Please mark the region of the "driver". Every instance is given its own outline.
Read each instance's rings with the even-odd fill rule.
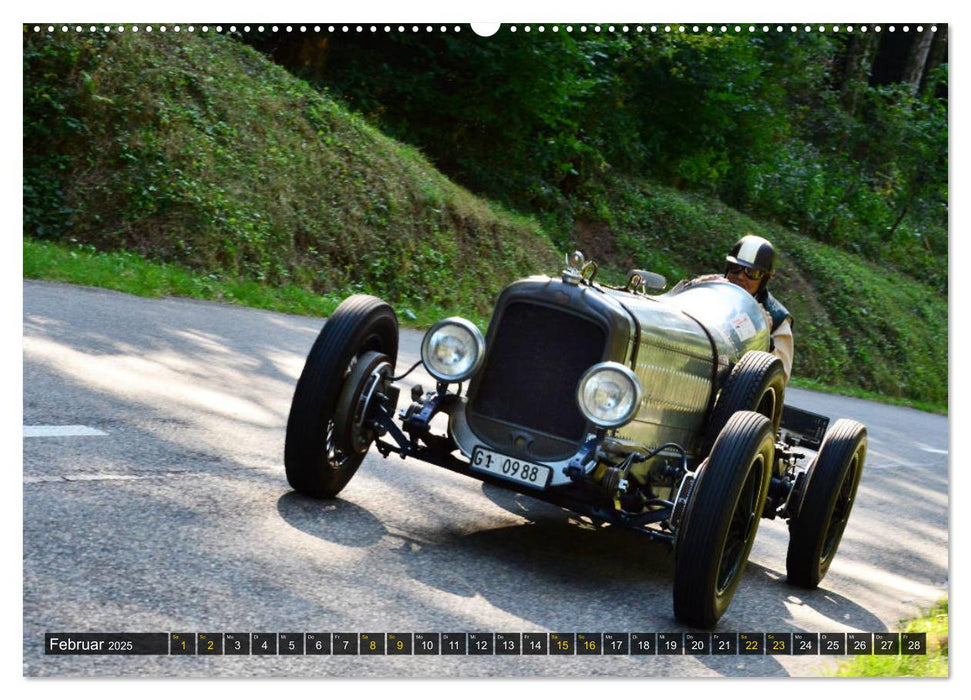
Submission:
[[[726,258],[727,262],[725,278],[732,283],[745,289],[761,304],[770,320],[771,334],[770,351],[782,359],[787,383],[791,374],[794,351],[791,313],[767,291],[768,282],[774,274],[775,257],[774,248],[768,240],[754,235],[746,235],[735,244]]]

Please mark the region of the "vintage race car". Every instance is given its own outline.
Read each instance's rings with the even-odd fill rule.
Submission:
[[[770,353],[769,323],[759,304],[745,290],[720,279],[681,283],[662,295],[666,280],[653,273],[633,269],[623,289],[596,282],[597,267],[576,251],[559,277],[534,276],[511,283],[499,296],[485,338],[473,323],[458,317],[443,319],[428,330],[421,345],[421,363],[437,383],[434,392],[412,385],[409,405],[398,410],[400,383],[414,368],[394,377],[399,337],[397,317],[390,305],[372,296],[358,295],[346,299],[325,324],[311,350],[295,390],[286,432],[285,465],[288,482],[298,492],[316,498],[334,498],[349,481],[373,444],[385,458],[395,452],[538,498],[600,521],[631,528],[671,545],[675,554],[673,595],[675,617],[691,626],[712,628],[727,608],[742,577],[761,517],[788,519],[790,537],[786,566],[790,583],[815,588],[829,568],[846,527],[864,465],[867,441],[865,426],[843,418],[827,430],[829,419],[783,405],[786,381],[781,361]],[[447,431],[433,431],[432,419],[446,414]],[[816,452],[804,466],[802,447]]]

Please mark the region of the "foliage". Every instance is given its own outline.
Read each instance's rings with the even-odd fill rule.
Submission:
[[[946,153],[946,105],[933,91],[916,96],[892,86],[868,89],[858,98],[858,114],[846,112],[825,79],[841,48],[830,37],[642,36],[618,34],[500,35],[497,44],[467,34],[374,41],[369,56],[355,54],[338,35],[323,36],[325,66],[304,62],[317,90],[240,43],[219,35],[24,33],[24,204],[25,274],[111,286],[116,283],[263,305],[261,294],[329,299],[364,290],[392,301],[404,319],[416,322],[447,310],[483,319],[501,285],[522,275],[559,270],[560,252],[578,247],[601,264],[602,280],[621,281],[630,267],[652,268],[673,280],[720,269],[726,249],[743,233],[757,233],[777,242],[781,267],[772,287],[796,317],[796,378],[942,406],[947,405],[947,302],[946,175],[941,179],[941,148]],[[340,98],[360,106],[363,114],[350,114],[318,80],[330,71],[360,80],[354,91],[343,81]],[[430,165],[428,157],[505,203],[506,209],[469,194]],[[66,243],[74,257],[42,265],[33,239]],[[421,151],[381,135],[369,121],[402,136],[422,134]],[[193,282],[174,282],[174,269],[185,270]],[[880,123],[883,134],[868,133],[864,123]],[[283,307],[325,314],[329,307]],[[263,47],[278,56],[286,45]]]
[[[615,248],[600,247],[596,257],[624,270],[634,267],[654,269],[673,281],[722,270],[725,253],[742,234],[753,233],[777,243],[777,272],[771,284],[773,292],[795,317],[796,350],[793,374],[801,379],[830,386],[859,387],[891,397],[916,399],[944,407],[948,396],[948,302],[931,287],[898,273],[893,275],[871,261],[769,223],[757,221],[713,199],[631,179],[619,178],[610,181],[609,226],[621,231]],[[571,241],[586,250],[582,236]]]
[[[535,224],[473,197],[435,171],[417,151],[394,142],[252,50],[220,35],[53,34],[24,32],[24,233],[41,239],[83,241],[103,250],[125,249],[150,259],[169,261],[200,270],[279,285],[296,284],[323,293],[356,285],[407,305],[444,304],[460,292],[480,311],[487,310],[504,280],[524,274],[556,257]]]
[[[939,271],[947,266],[947,103],[938,86],[946,84],[946,64],[939,67],[920,96],[912,96],[908,85],[858,86],[860,104],[849,110],[839,89],[851,36],[834,32],[602,32],[599,27],[540,31],[535,27],[504,30],[486,40],[473,34],[333,34],[308,53],[309,37],[274,35],[249,39],[319,86],[334,92],[368,119],[399,139],[420,147],[442,171],[473,190],[540,217],[559,241],[581,220],[606,220],[603,179],[610,170],[714,195],[734,207],[926,279],[943,293],[948,285]]]
[[[947,402],[948,321],[946,301],[925,287],[902,275],[889,276],[879,267],[833,248],[788,234],[777,236],[803,278],[813,280],[813,289],[830,323],[841,330],[839,337],[827,340],[827,366],[814,366],[805,376],[831,378],[837,383],[849,383],[867,387],[889,396],[910,396],[940,403]],[[816,325],[810,321],[803,324],[805,334],[811,338],[819,338]]]
[[[604,69],[621,43],[612,38],[578,43],[562,32],[542,37],[503,33],[486,39],[469,32],[448,34],[330,35],[316,60],[297,61],[293,56],[305,54],[293,45],[314,45],[315,38],[257,35],[246,39],[272,53],[298,74],[335,93],[393,137],[417,145],[432,158],[437,167],[478,192],[517,207],[530,203],[539,209],[559,206],[563,193],[604,165],[595,146],[587,142],[580,113],[590,102],[600,100],[611,87],[603,84]]]

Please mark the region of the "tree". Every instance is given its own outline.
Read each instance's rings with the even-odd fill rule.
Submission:
[[[919,90],[934,37],[934,33],[927,28],[922,32],[918,32],[917,37],[913,44],[909,53],[902,81],[910,86],[912,95],[916,95]]]
[[[846,49],[845,60],[840,87],[840,96],[842,104],[848,113],[852,115],[856,114],[859,98],[862,92],[868,84],[879,43],[879,35],[870,31],[869,33],[858,33],[851,36]]]
[[[931,77],[939,66],[948,62],[948,25],[938,25],[934,37],[931,49],[924,72],[920,90],[937,89],[941,91],[934,96],[941,97],[946,97],[946,81],[933,81]]]

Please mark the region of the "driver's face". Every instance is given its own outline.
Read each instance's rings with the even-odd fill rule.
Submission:
[[[726,273],[726,278],[732,283],[745,289],[754,296],[758,290],[760,281],[752,280],[747,277],[742,271],[734,272],[730,270],[730,271]]]

